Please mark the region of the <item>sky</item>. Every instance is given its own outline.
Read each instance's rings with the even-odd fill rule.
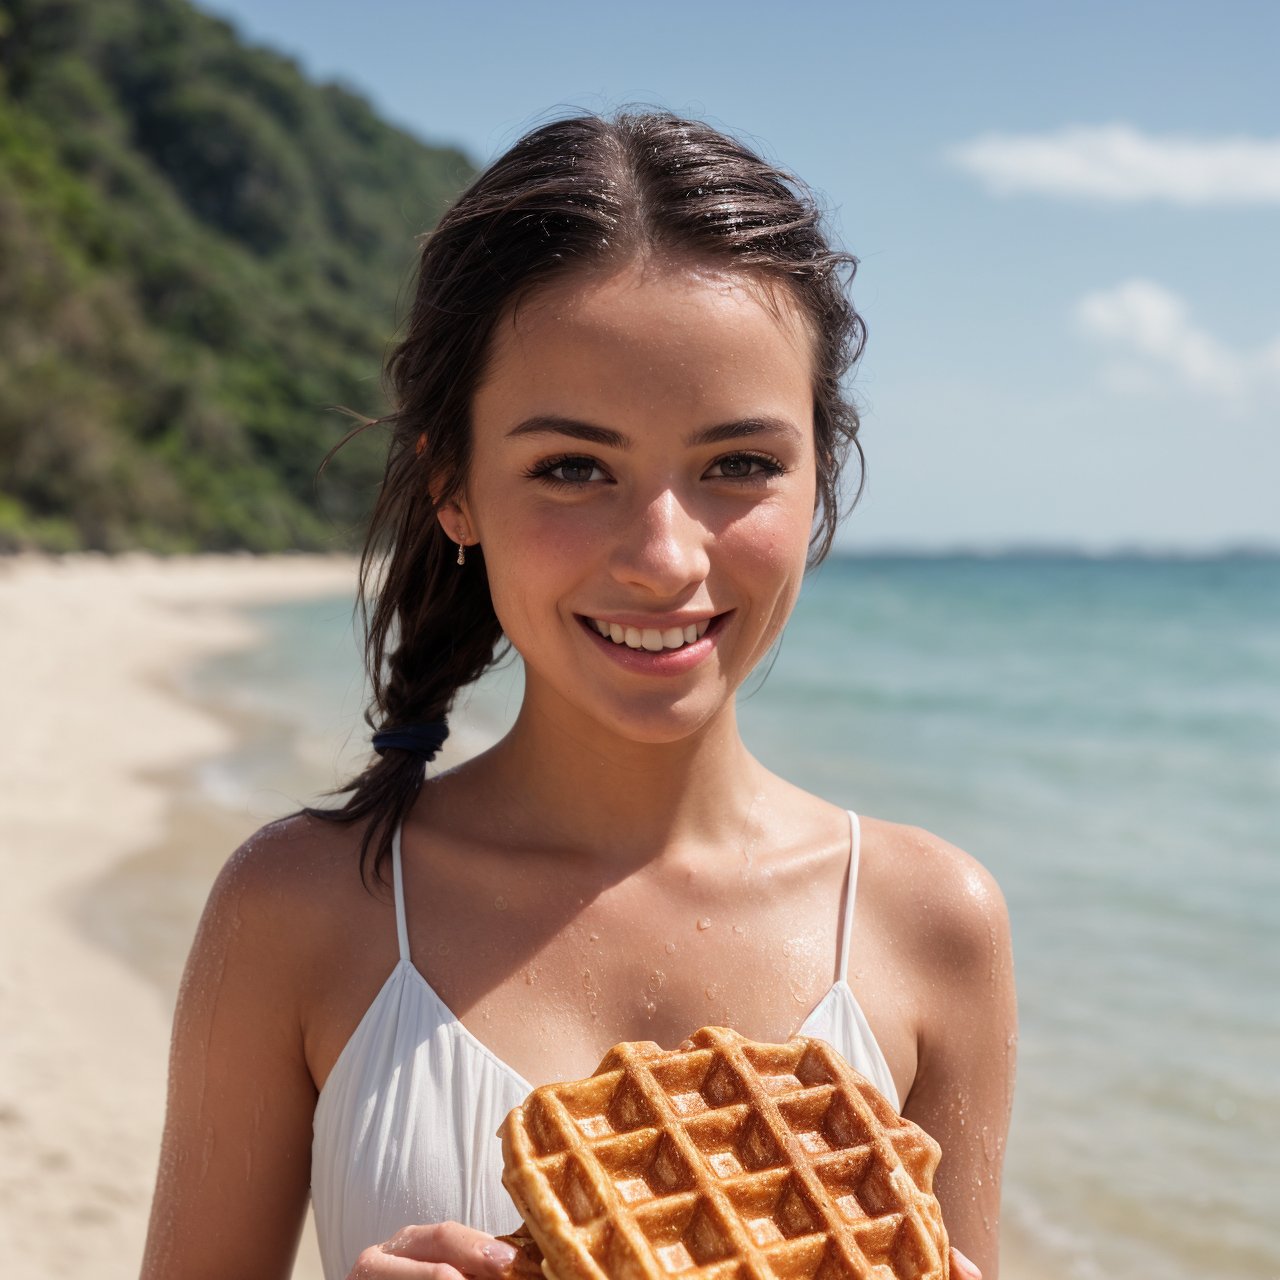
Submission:
[[[817,190],[836,238],[860,260],[852,295],[870,336],[850,386],[862,411],[867,490],[840,533],[839,546],[861,550],[1054,548],[1193,553],[1280,545],[1280,92],[1275,71],[1280,5],[1264,2],[903,3],[649,0],[643,5],[495,0],[473,5],[405,0],[214,0],[199,7],[231,20],[245,38],[292,55],[313,78],[338,80],[368,97],[383,116],[427,141],[456,144],[482,165],[551,115],[645,103],[696,116],[735,134]]]

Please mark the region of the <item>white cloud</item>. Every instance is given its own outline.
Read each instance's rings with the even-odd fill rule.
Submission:
[[[1114,390],[1146,395],[1190,391],[1204,395],[1238,412],[1280,391],[1280,336],[1253,350],[1233,349],[1196,324],[1185,300],[1156,282],[1134,278],[1109,290],[1091,293],[1077,301],[1072,314],[1078,331],[1108,348],[1111,357],[1104,370],[1107,380]]]
[[[1021,135],[989,133],[948,149],[947,160],[983,180],[990,192],[999,195],[1029,192],[1118,203],[1158,200],[1186,206],[1280,205],[1280,139],[1144,134],[1130,125],[1071,126],[1055,133]]]

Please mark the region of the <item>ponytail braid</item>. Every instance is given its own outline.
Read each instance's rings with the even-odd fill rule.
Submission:
[[[401,465],[390,465],[360,566],[360,609],[364,625],[366,668],[373,696],[364,720],[375,732],[445,721],[458,691],[478,679],[495,659],[502,632],[492,605],[481,547],[473,547],[464,567],[456,564],[453,545],[437,521],[424,484],[418,505],[430,510],[416,513],[412,503],[396,504],[397,480],[407,450],[400,450]],[[354,794],[338,809],[304,807],[300,812],[323,820],[351,823],[370,817],[360,845],[361,878],[385,879],[396,829],[411,809],[424,779],[426,758],[420,750],[391,746],[382,749],[357,777],[326,795]],[[396,506],[402,507],[381,559],[382,578],[373,592],[371,582],[379,545],[375,535],[387,526]],[[376,599],[371,619],[366,602],[372,593]],[[336,446],[376,423],[365,423]]]

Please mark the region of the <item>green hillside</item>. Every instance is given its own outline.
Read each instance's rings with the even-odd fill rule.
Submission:
[[[411,269],[415,235],[431,226],[474,169],[459,151],[429,147],[380,121],[365,100],[342,86],[310,83],[291,60],[240,41],[232,27],[179,0],[0,0],[0,547],[282,550],[350,546],[379,476],[379,440],[363,439],[344,450],[317,487],[314,474],[324,453],[352,425],[330,406],[381,413],[379,371]]]

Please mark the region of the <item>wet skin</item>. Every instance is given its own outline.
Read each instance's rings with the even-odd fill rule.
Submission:
[[[439,513],[450,537],[482,546],[496,613],[525,664],[526,694],[513,731],[493,749],[424,785],[403,832],[410,945],[415,964],[475,1036],[532,1083],[588,1074],[613,1042],[646,1038],[673,1045],[708,1021],[734,1025],[756,1039],[785,1040],[839,976],[847,977],[889,1062],[905,1112],[937,1137],[945,1153],[937,1184],[953,1239],[995,1277],[1000,1165],[1011,1088],[1014,1015],[1007,921],[998,889],[974,860],[926,832],[865,818],[853,947],[845,975],[835,974],[836,937],[848,858],[849,828],[845,812],[771,774],[748,753],[735,725],[735,692],[777,639],[801,587],[815,500],[810,337],[785,293],[683,263],[651,261],[537,291],[499,325],[472,415],[473,459],[458,498]],[[204,1150],[211,1131],[219,1135],[207,1168],[175,1178],[157,1205],[149,1276],[170,1275],[185,1235],[207,1220],[234,1225],[206,1255],[222,1274],[285,1275],[291,1239],[279,1226],[302,1218],[314,1096],[398,957],[389,893],[367,894],[356,872],[360,832],[299,819],[265,828],[228,864],[206,914],[178,1013],[167,1151]],[[696,642],[656,654],[602,638],[592,620],[656,632],[706,625]],[[483,1242],[415,1234],[409,1256],[459,1264]],[[254,1185],[246,1189],[244,1150],[254,1151]]]

